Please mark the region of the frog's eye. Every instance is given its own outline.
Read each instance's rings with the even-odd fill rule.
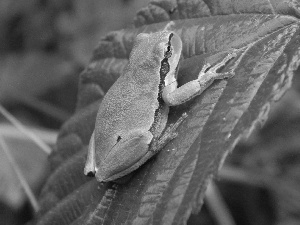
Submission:
[[[172,50],[171,46],[168,45],[165,49],[164,54],[164,58],[170,58],[172,55]]]
[[[181,39],[177,34],[173,32],[172,34],[171,32],[170,39],[170,46],[172,47],[173,51],[176,55],[178,53],[180,54],[182,47],[182,43]]]
[[[173,32],[169,34],[169,40],[167,46],[165,48],[165,58],[170,58],[173,56],[171,55],[181,54],[182,46],[182,42],[179,36],[174,32]]]
[[[171,45],[171,40],[173,36],[173,33],[170,33],[169,36],[167,44],[165,44],[164,53],[164,57],[166,58],[170,58],[172,56],[173,50],[172,46]]]
[[[170,71],[175,71],[179,61],[181,54],[182,46],[182,42],[180,38],[176,33],[172,33],[172,36],[170,35],[169,45],[170,47],[171,54],[168,60],[170,67]]]

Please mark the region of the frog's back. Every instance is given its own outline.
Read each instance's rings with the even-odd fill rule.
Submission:
[[[140,130],[144,131],[150,129],[154,121],[154,115],[159,106],[158,97],[160,82],[161,84],[160,73],[161,61],[164,56],[163,49],[160,48],[151,34],[151,39],[144,35],[143,39],[137,41],[130,56],[130,61],[123,75],[114,83],[105,96],[100,106],[95,127],[100,129],[95,129],[96,142],[98,142],[98,146],[103,149],[110,149],[118,138],[123,136],[134,130]],[[157,36],[158,42],[161,41]]]

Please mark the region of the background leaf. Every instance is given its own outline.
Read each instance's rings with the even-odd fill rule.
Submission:
[[[62,128],[57,144],[57,148],[50,157],[53,172],[44,187],[40,198],[41,210],[36,219],[36,224],[182,224],[186,222],[192,210],[196,211],[201,208],[205,190],[209,181],[216,173],[229,153],[242,136],[247,136],[257,123],[263,122],[267,116],[271,102],[280,98],[286,89],[290,86],[293,72],[298,67],[299,49],[299,23],[296,17],[300,14],[296,9],[297,2],[292,4],[278,2],[274,1],[235,1],[235,3],[223,5],[222,1],[213,1],[206,5],[203,1],[155,1],[137,14],[136,28],[113,32],[103,38],[95,52],[89,65],[81,75],[80,90],[76,113]],[[185,104],[171,109],[168,124],[176,121],[183,112],[188,112],[188,117],[178,129],[179,136],[167,145],[160,153],[135,172],[131,180],[127,184],[98,183],[92,178],[88,178],[83,175],[83,169],[86,157],[87,145],[94,126],[95,117],[101,98],[125,67],[136,35],[141,32],[154,32],[164,27],[166,23],[159,22],[175,20],[175,30],[183,40],[183,59],[180,65],[179,85],[196,77],[205,60],[213,59],[214,54],[232,48],[247,48],[233,66],[237,75],[228,80],[217,81],[200,96]]]

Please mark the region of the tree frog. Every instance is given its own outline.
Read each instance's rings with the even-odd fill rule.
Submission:
[[[95,175],[98,182],[106,182],[115,180],[124,176],[135,170],[143,164],[160,150],[163,146],[177,135],[175,131],[178,126],[187,115],[184,115],[172,126],[166,129],[169,107],[179,105],[202,93],[208,87],[212,84],[215,79],[221,79],[231,77],[234,72],[218,73],[217,70],[224,66],[228,61],[236,56],[235,50],[230,50],[225,58],[220,62],[213,66],[208,63],[204,65],[199,74],[197,79],[189,82],[177,88],[177,71],[182,49],[182,41],[178,34],[169,30],[169,25],[164,30],[152,33],[142,33],[137,36],[129,58],[129,62],[124,72],[111,87],[103,98],[96,117],[95,128],[90,140],[87,159],[84,170],[85,175]]]

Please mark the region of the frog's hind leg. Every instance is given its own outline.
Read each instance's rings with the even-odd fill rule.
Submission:
[[[187,116],[186,112],[185,114],[184,112],[181,117],[173,124],[172,124],[166,128],[164,132],[162,133],[160,137],[154,139],[151,144],[149,150],[153,152],[153,154],[155,154],[163,148],[164,146],[178,135],[176,131],[176,130],[179,126],[184,120]]]

